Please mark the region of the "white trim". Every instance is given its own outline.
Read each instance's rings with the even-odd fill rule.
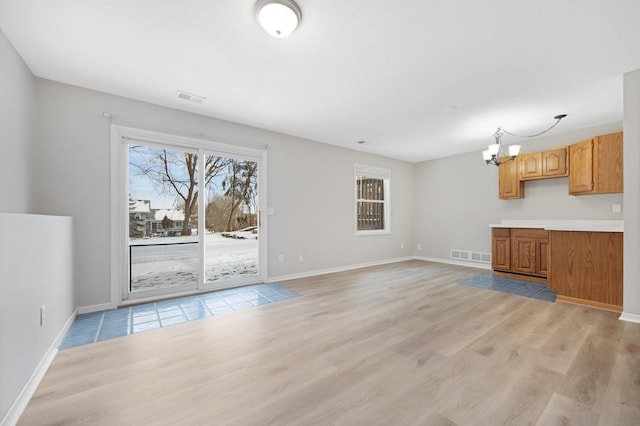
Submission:
[[[80,314],[84,314],[113,309],[117,308],[117,304],[114,308],[111,303],[104,303],[102,304],[91,305],[85,306],[81,306],[77,308],[77,313]]]
[[[396,258],[350,265],[306,272],[294,274],[290,274],[271,277],[268,278],[267,282],[283,281],[295,279],[304,278],[327,274],[352,270],[394,263],[416,259],[412,256],[405,256],[407,257]]]
[[[122,168],[125,162],[121,157],[123,153],[121,146],[121,137],[119,127],[112,125],[110,130],[111,134],[111,144],[110,151],[111,163],[110,190],[111,194],[110,205],[110,217],[111,221],[110,244],[110,308],[116,308],[121,300],[121,286],[123,257],[122,248],[123,243],[121,235],[124,225],[120,223],[122,219],[119,209],[122,202],[120,199],[123,184]]]
[[[470,267],[481,269],[492,270],[491,265],[483,264],[476,262],[469,262],[452,260],[448,259],[433,258],[429,257],[417,256],[413,259],[441,263]]]
[[[62,342],[66,334],[73,323],[77,315],[77,310],[74,310],[71,315],[67,320],[64,325],[32,374],[27,382],[0,421],[0,426],[8,426],[17,424],[20,418],[34,394],[58,352],[58,348]]]
[[[285,281],[295,279],[304,278],[327,274],[347,271],[369,267],[394,263],[411,260],[420,260],[462,266],[471,267],[480,269],[491,270],[491,266],[489,265],[478,264],[477,262],[467,262],[444,259],[416,256],[404,256],[406,257],[395,258],[363,263],[359,264],[355,264],[338,267],[293,274],[289,274],[271,277],[268,277],[267,282]]]
[[[640,323],[640,315],[623,312],[618,319],[621,320],[636,323]]]
[[[391,171],[390,169],[356,163],[354,169],[355,175],[359,176],[376,179],[389,180],[391,179]]]

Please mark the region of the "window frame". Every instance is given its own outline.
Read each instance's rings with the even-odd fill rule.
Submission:
[[[390,191],[391,175],[391,170],[379,167],[356,163],[354,166],[354,210],[353,214],[354,222],[354,233],[356,236],[379,235],[386,235],[391,234],[391,217],[390,213],[391,197]],[[358,230],[358,203],[371,201],[378,202],[379,200],[358,199],[358,178],[367,178],[383,180],[383,228],[374,230]]]

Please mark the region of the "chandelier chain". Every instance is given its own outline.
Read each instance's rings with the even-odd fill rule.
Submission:
[[[551,130],[560,123],[561,120],[566,117],[566,114],[560,114],[562,115],[555,116],[556,122],[548,128],[540,132],[533,135],[520,135],[512,133],[507,131],[503,128],[499,127],[497,131],[501,131],[506,134],[517,137],[526,138],[530,138],[537,137],[541,135],[546,133]]]

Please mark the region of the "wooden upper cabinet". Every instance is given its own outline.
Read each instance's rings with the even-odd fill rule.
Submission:
[[[513,199],[524,198],[524,182],[520,181],[518,174],[518,161],[507,161],[508,157],[500,158],[500,161],[506,161],[498,167],[499,199]]]
[[[542,152],[542,175],[546,177],[559,177],[568,175],[567,158],[567,147],[564,147],[556,149]]]
[[[601,136],[598,137],[598,144],[597,155],[594,157],[597,162],[594,169],[597,173],[595,177],[596,189],[598,193],[623,193],[623,136],[622,132],[618,132]]]
[[[520,154],[517,161],[521,181],[522,180],[537,179],[542,177],[542,152],[536,152],[532,153]]]
[[[576,143],[570,146],[570,157],[569,194],[591,193],[594,189],[594,175],[593,170],[594,162],[594,158],[593,154],[597,138],[593,138]]]
[[[518,158],[518,163],[519,175],[521,180],[531,180],[560,177],[568,175],[567,158],[567,147],[564,147],[546,151],[522,154]]]
[[[573,195],[608,193],[623,193],[623,149],[622,132],[604,135],[582,141],[570,146],[569,175],[569,193]]]

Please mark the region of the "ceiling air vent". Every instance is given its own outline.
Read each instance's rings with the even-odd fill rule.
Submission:
[[[199,104],[202,104],[207,98],[193,94],[179,90],[177,92],[177,97],[182,100],[189,101]]]

